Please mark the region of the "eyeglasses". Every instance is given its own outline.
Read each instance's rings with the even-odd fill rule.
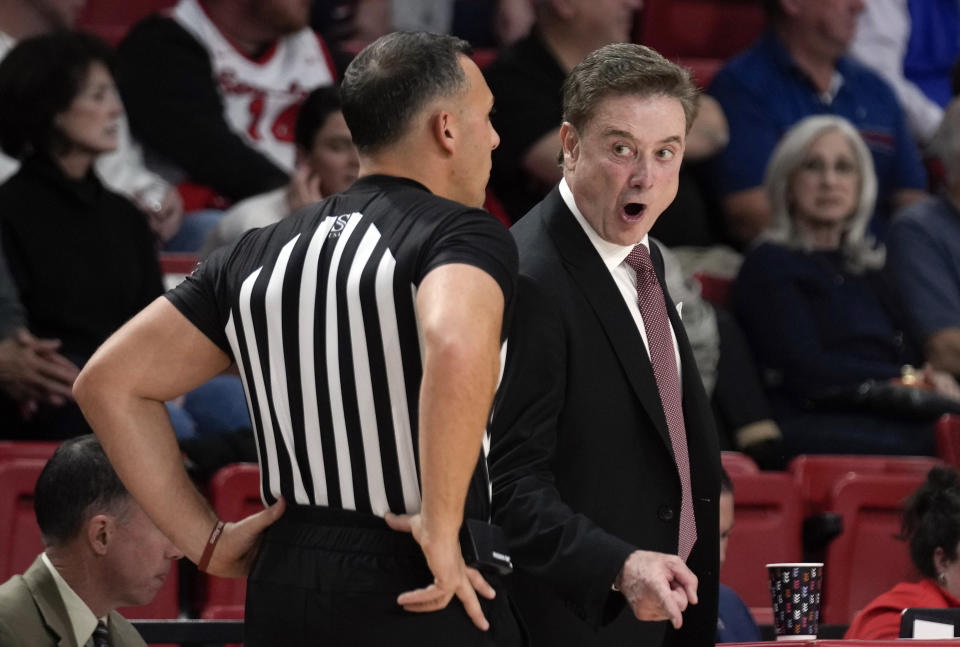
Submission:
[[[856,164],[851,160],[847,158],[839,158],[834,161],[832,165],[821,157],[812,157],[803,161],[799,169],[801,171],[823,175],[830,171],[839,176],[845,177],[849,177],[857,175],[859,170]]]

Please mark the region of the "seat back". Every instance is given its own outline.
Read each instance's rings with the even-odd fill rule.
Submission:
[[[169,8],[176,4],[176,0],[87,0],[84,9],[79,16],[77,22],[77,28],[94,33],[110,43],[115,45],[120,42],[134,24],[152,13]]]
[[[829,508],[841,516],[844,530],[828,547],[825,560],[823,601],[821,622],[828,624],[849,624],[855,614],[874,598],[899,582],[919,579],[919,575],[911,563],[906,543],[898,539],[901,528],[901,513],[903,500],[925,481],[925,473],[900,473],[848,474],[835,484],[830,497]]]
[[[960,416],[952,414],[946,414],[939,419],[936,424],[936,439],[937,455],[945,462],[959,469],[960,469]]]
[[[23,573],[43,550],[43,546],[33,507],[33,494],[37,479],[46,462],[44,458],[8,458],[0,461],[0,581],[5,581],[14,574]]]
[[[212,477],[209,487],[212,506],[223,521],[236,521],[263,509],[260,485],[260,472],[257,463],[238,463],[223,467]],[[229,579],[206,575],[200,588],[198,606],[201,617],[209,619],[242,619],[245,600],[246,584],[245,579]]]
[[[942,460],[930,457],[896,456],[809,455],[800,455],[791,460],[787,469],[798,480],[806,514],[811,515],[830,510],[832,493],[838,483],[850,474],[917,474],[924,475],[934,466],[943,464]]]
[[[48,460],[59,445],[59,442],[49,441],[0,441],[0,463],[9,459],[22,458],[34,458]]]
[[[732,451],[723,451],[721,454],[721,460],[723,468],[729,475],[736,474],[751,474],[760,472],[759,468],[753,459],[747,455],[740,452]]]
[[[766,19],[762,0],[646,0],[643,12],[639,16],[638,41],[656,50],[669,59],[711,59],[722,61],[746,49],[763,31]]]
[[[787,473],[758,471],[753,473],[730,472],[735,492],[735,523],[729,541],[725,563],[720,574],[720,580],[735,590],[749,607],[761,610],[758,614],[762,619],[772,618],[771,603],[766,563],[801,561],[802,555],[801,532],[802,519],[800,498],[795,481]]]

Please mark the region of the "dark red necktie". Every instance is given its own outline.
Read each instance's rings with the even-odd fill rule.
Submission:
[[[683,560],[687,559],[697,538],[693,506],[689,462],[678,369],[664,295],[653,268],[649,252],[643,244],[637,244],[625,260],[636,271],[638,303],[645,328],[652,366],[668,428],[676,466],[680,477],[682,494],[679,527],[679,543],[678,554]]]

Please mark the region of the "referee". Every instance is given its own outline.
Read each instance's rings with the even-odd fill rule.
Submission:
[[[394,32],[369,45],[348,67],[341,90],[344,114],[361,157],[360,178],[349,190],[306,208],[273,226],[251,231],[232,246],[217,251],[177,288],[153,303],[110,338],[89,362],[75,384],[75,396],[125,484],[152,519],[202,570],[218,576],[248,577],[245,634],[246,645],[521,644],[519,629],[503,593],[495,597],[492,577],[465,566],[457,536],[464,519],[489,519],[489,498],[483,436],[498,378],[503,321],[515,290],[517,255],[510,235],[496,220],[480,210],[498,137],[489,120],[493,99],[463,40],[445,36]],[[188,480],[163,403],[234,365],[243,380],[257,444],[265,510],[236,523],[222,524]]]

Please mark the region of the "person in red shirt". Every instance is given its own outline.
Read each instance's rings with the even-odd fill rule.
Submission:
[[[909,549],[912,562],[925,577],[920,582],[901,582],[869,603],[855,618],[845,635],[844,639],[885,639],[898,637],[902,611],[907,608],[960,608],[960,560],[957,555],[960,544],[960,475],[951,467],[935,467],[928,473],[926,481],[907,501],[903,521],[903,536],[909,540]]]

